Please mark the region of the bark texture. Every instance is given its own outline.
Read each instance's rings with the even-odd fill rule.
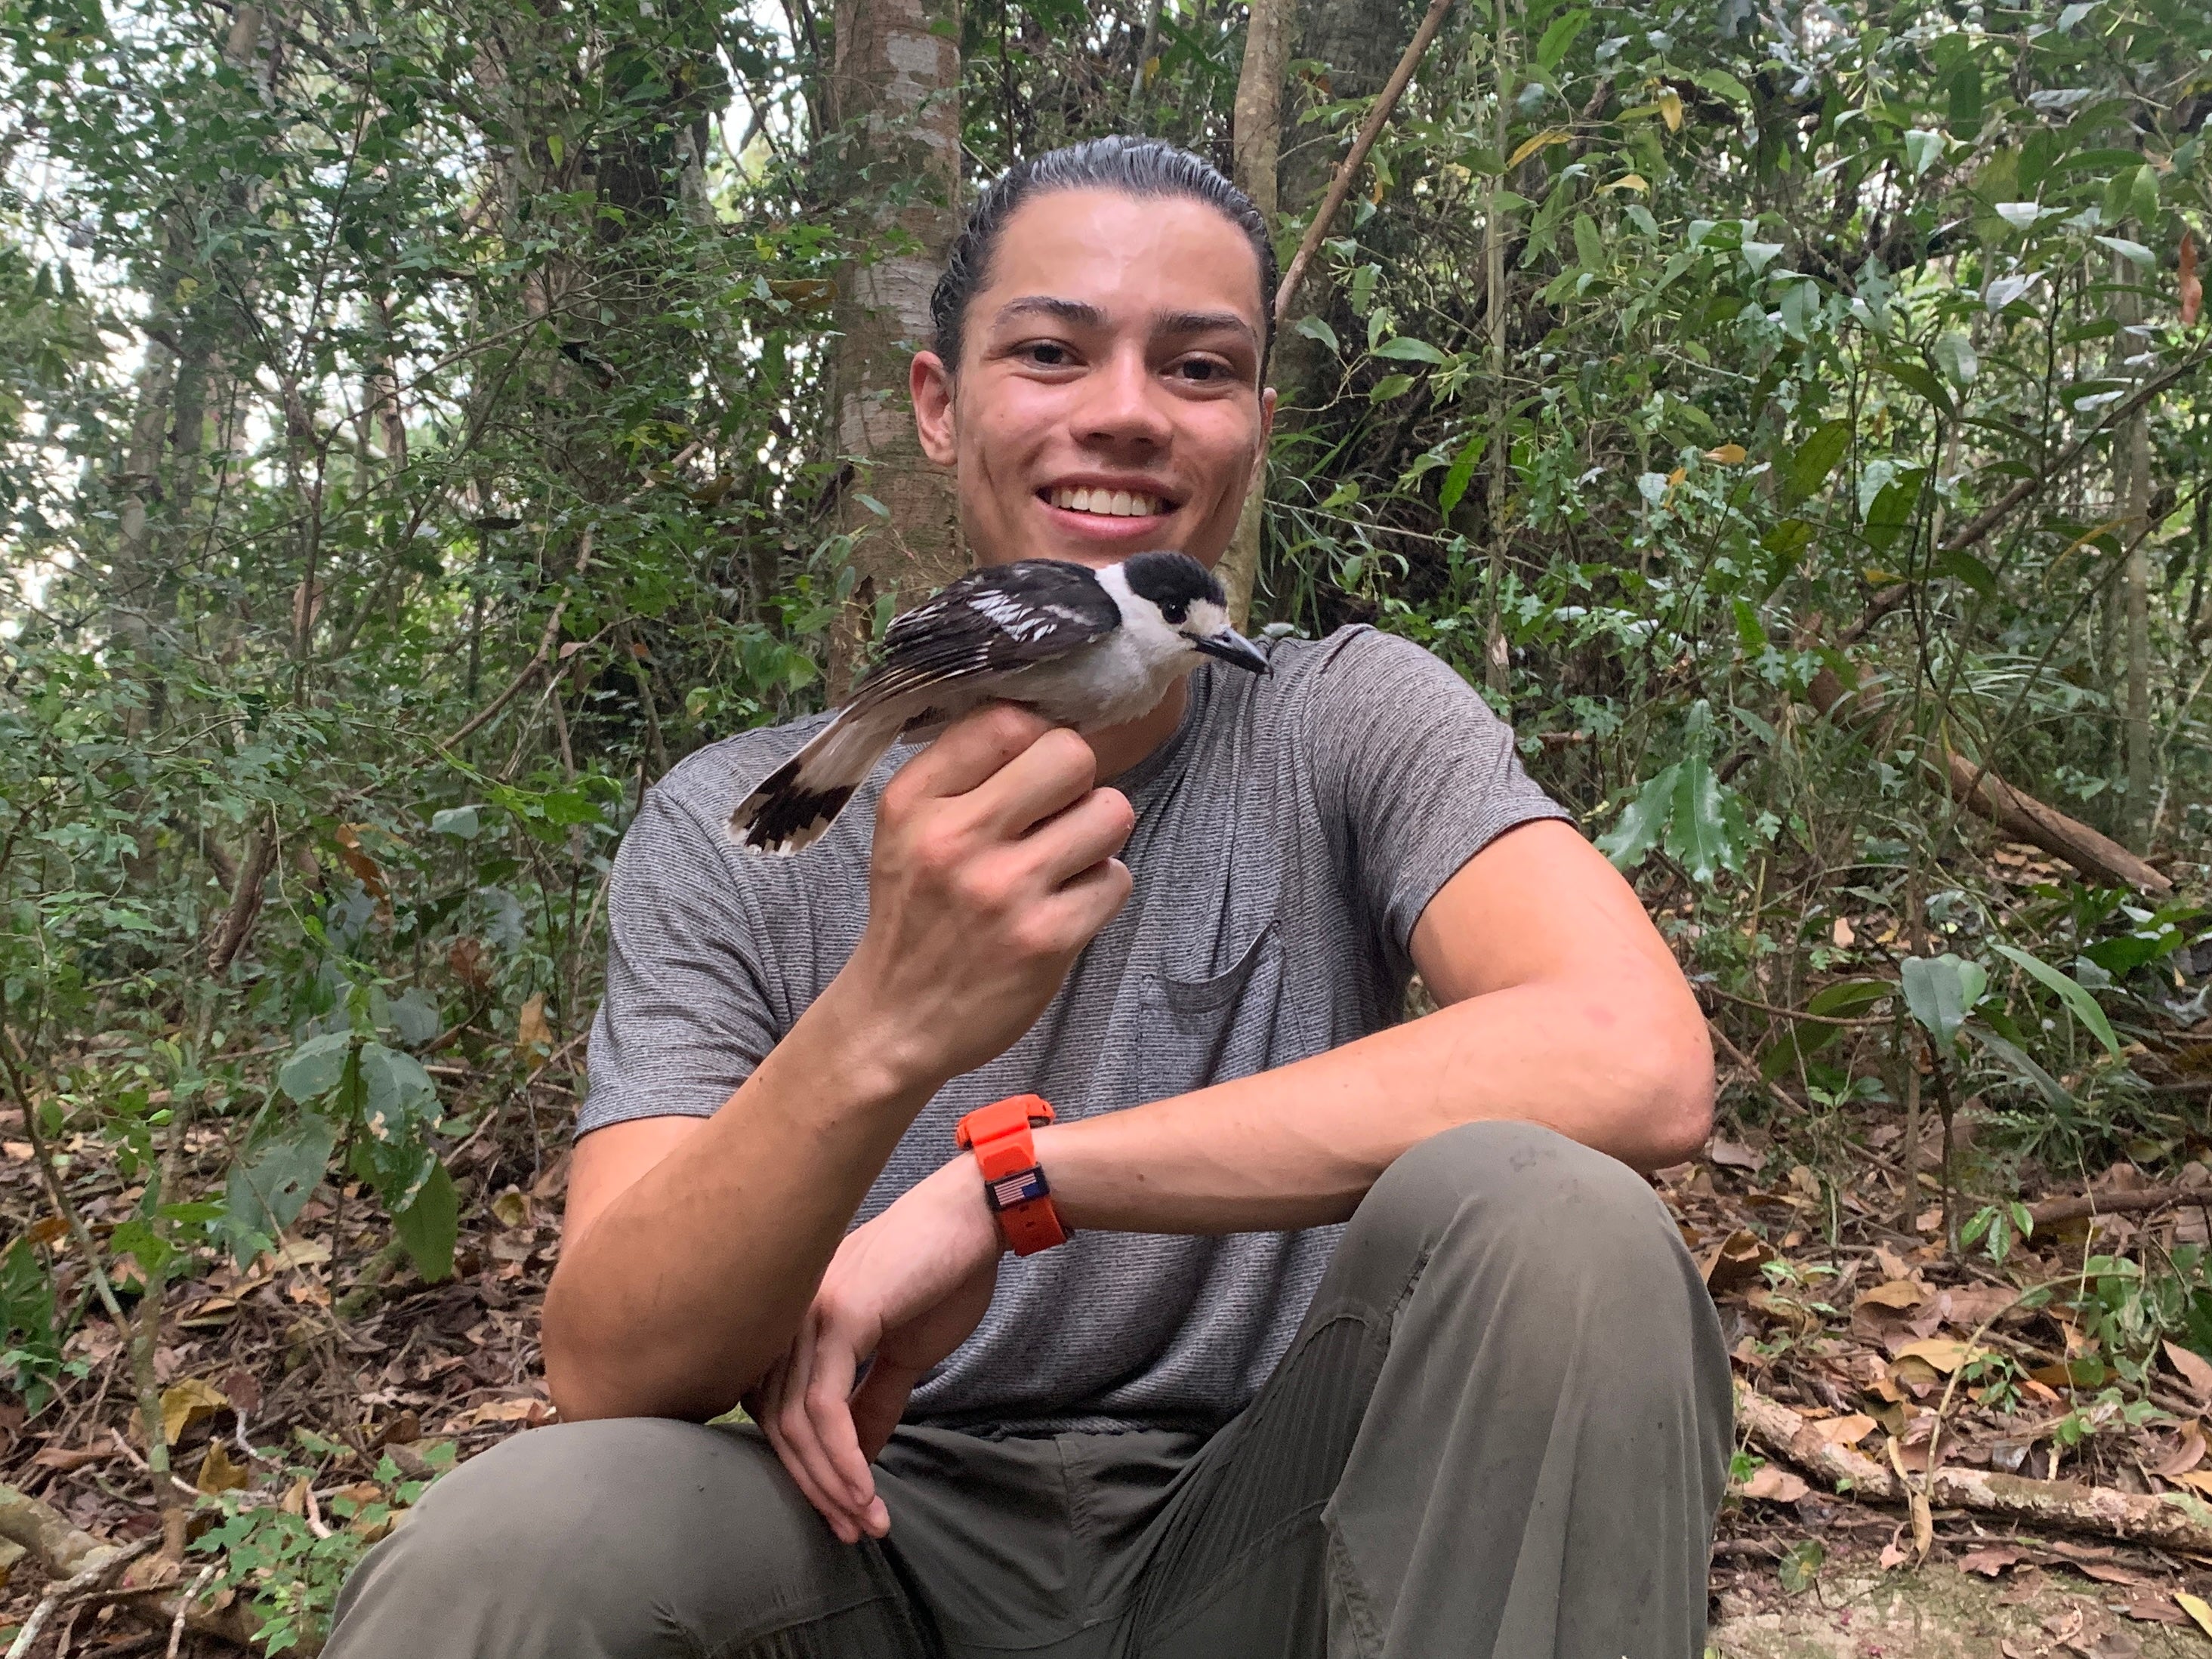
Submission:
[[[833,376],[835,444],[854,469],[836,504],[840,527],[854,537],[853,564],[859,576],[836,641],[832,679],[842,684],[859,661],[877,597],[894,588],[903,608],[963,572],[968,561],[958,532],[954,482],[921,454],[906,387],[912,354],[930,341],[929,298],[957,224],[959,165],[959,15],[957,0],[842,0],[836,8],[828,112],[839,131],[827,184],[848,221],[854,253],[839,276],[834,317],[841,337]],[[888,509],[887,519],[867,506],[864,495]]]

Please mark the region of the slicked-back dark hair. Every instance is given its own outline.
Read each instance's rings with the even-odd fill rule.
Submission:
[[[988,280],[990,264],[1008,220],[1025,202],[1055,191],[1085,189],[1109,190],[1139,198],[1182,198],[1212,207],[1243,234],[1259,264],[1262,374],[1274,333],[1273,303],[1279,266],[1265,221],[1249,198],[1203,158],[1157,139],[1112,136],[1062,148],[1013,165],[984,190],[951,247],[945,270],[934,288],[931,303],[935,350],[951,372],[957,374],[969,303]]]

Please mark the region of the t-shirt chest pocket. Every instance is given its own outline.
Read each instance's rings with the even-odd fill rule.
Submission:
[[[1278,1038],[1283,1019],[1284,964],[1280,935],[1271,920],[1228,969],[1203,976],[1184,977],[1165,963],[1145,974],[1137,1046],[1144,1098],[1165,1098],[1258,1072],[1297,1056],[1280,1052]]]

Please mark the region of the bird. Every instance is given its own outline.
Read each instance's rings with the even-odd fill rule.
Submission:
[[[760,782],[731,816],[730,834],[751,852],[788,856],[812,844],[826,832],[884,753],[902,737],[925,738],[986,702],[1004,701],[1029,708],[1053,723],[1087,733],[1133,720],[1157,706],[1175,683],[1209,656],[1261,675],[1270,672],[1267,655],[1231,626],[1223,588],[1208,568],[1185,553],[1155,550],[1097,569],[1070,562],[1032,558],[987,567],[957,580],[890,623],[879,659],[830,723]]]

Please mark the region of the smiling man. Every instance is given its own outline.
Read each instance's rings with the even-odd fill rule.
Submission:
[[[1707,1545],[1728,1451],[1729,1376],[1712,1309],[1670,1223],[1637,1172],[1686,1157],[1706,1133],[1712,1079],[1702,1018],[1631,890],[1520,771],[1510,735],[1455,672],[1409,642],[1356,628],[1274,647],[1266,678],[1210,662],[1139,719],[1085,739],[1003,704],[969,714],[926,750],[896,749],[818,844],[788,860],[743,851],[721,829],[732,806],[827,718],[740,735],[690,758],[649,794],[617,863],[611,957],[544,1349],[562,1424],[510,1440],[441,1483],[346,1589],[332,1656],[910,1656],[1670,1659],[1702,1653]],[[1159,144],[1114,139],[1024,163],[985,192],[937,290],[935,348],[915,357],[912,397],[927,453],[956,471],[966,538],[983,564],[1045,556],[1101,568],[1145,550],[1218,560],[1266,452],[1272,250],[1251,204],[1196,158]],[[1416,969],[1441,1009],[1399,1021]],[[744,1399],[749,1425],[701,1427]]]

